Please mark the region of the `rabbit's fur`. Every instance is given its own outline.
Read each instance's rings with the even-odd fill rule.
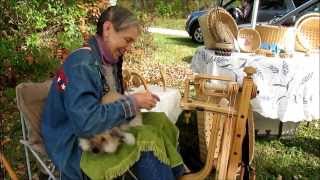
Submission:
[[[119,126],[120,127],[115,127],[111,129],[107,129],[107,130],[90,138],[84,139],[86,138],[80,138],[79,140],[79,144],[83,151],[90,151],[94,153],[102,153],[100,152],[112,153],[116,151],[121,142],[122,141],[127,144],[135,144],[135,137],[130,133],[124,131],[130,127],[142,125],[142,116],[140,112],[139,111],[134,119],[133,119],[128,123],[124,123]],[[123,95],[120,94],[116,92],[109,92],[102,98],[102,102],[100,103],[104,104],[111,103],[120,99]]]

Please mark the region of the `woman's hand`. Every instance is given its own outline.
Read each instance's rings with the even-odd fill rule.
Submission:
[[[139,93],[135,93],[131,95],[136,99],[136,103],[139,109],[143,108],[149,110],[156,106],[157,101],[160,101],[159,97],[156,95],[149,92],[141,92]]]

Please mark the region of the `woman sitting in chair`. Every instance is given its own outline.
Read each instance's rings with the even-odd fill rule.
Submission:
[[[80,167],[80,163],[83,152],[79,146],[78,138],[88,138],[119,125],[120,123],[130,121],[141,108],[151,109],[156,105],[157,97],[149,92],[137,93],[130,95],[124,95],[122,99],[108,104],[101,104],[101,98],[110,91],[114,90],[122,94],[124,93],[122,82],[122,57],[124,54],[136,40],[140,32],[140,26],[137,20],[129,10],[118,6],[113,6],[106,9],[101,15],[97,24],[97,33],[88,42],[89,47],[81,48],[70,54],[58,72],[53,81],[42,117],[42,124],[41,129],[45,146],[49,156],[60,171],[62,179],[72,179],[77,180],[86,179],[87,175]],[[175,179],[182,174],[183,170],[181,164],[174,167],[160,161],[153,151],[144,151],[139,154],[139,159],[131,168],[138,179],[153,180],[168,180]]]

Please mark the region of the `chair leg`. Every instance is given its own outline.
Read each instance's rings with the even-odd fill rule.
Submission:
[[[29,154],[28,150],[26,146],[24,146],[26,159],[27,168],[29,180],[32,180],[32,176],[31,165],[30,161]]]
[[[29,147],[28,148],[32,154],[33,154],[36,159],[45,170],[48,173],[49,177],[53,179],[53,180],[57,179],[56,178],[50,170],[39,156],[37,152],[35,152],[27,141],[20,140],[20,141],[25,147]]]
[[[45,164],[39,156],[37,152],[34,151],[28,142],[26,132],[26,126],[24,118],[22,113],[20,113],[21,127],[22,125],[23,140],[20,140],[20,143],[24,145],[26,160],[27,165],[28,175],[29,180],[32,180],[31,161],[30,163],[29,152],[29,151],[34,155],[37,161],[38,161],[48,174],[49,175],[49,179],[56,180],[56,178],[50,170]]]
[[[135,180],[139,180],[138,179],[130,169],[128,169],[128,171],[132,178],[134,178]]]
[[[55,166],[53,166],[51,170],[51,171],[54,175],[55,170]],[[49,176],[48,180],[56,180],[54,179],[53,178]]]
[[[26,146],[24,145],[25,154],[26,158],[26,162],[27,166],[28,176],[29,180],[32,180],[32,175],[30,161],[28,150]],[[21,112],[20,114],[20,118],[22,129],[23,136],[23,140],[26,141],[27,139],[25,129],[26,131],[26,127],[25,122],[23,118],[23,114]]]

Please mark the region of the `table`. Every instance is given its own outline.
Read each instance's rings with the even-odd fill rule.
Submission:
[[[181,114],[182,110],[180,107],[180,103],[181,95],[179,90],[175,88],[172,88],[166,87],[165,92],[162,87],[154,85],[148,85],[148,90],[153,93],[157,95],[160,99],[160,100],[153,109],[149,110],[155,112],[164,112],[173,123],[176,123],[177,120],[179,115]],[[145,91],[144,86],[139,86],[141,87],[131,89],[130,93],[136,92],[140,92]],[[142,111],[146,112],[148,110],[143,109]]]
[[[214,75],[223,75],[231,77],[241,85],[244,75],[243,68],[246,66],[251,66],[256,68],[257,72],[254,74],[253,79],[258,89],[259,93],[256,98],[252,99],[251,102],[253,111],[257,112],[267,118],[278,119],[283,122],[297,122],[305,120],[309,121],[313,119],[319,119],[320,115],[319,108],[319,96],[320,92],[319,87],[319,53],[310,54],[308,57],[303,53],[297,53],[291,58],[267,57],[246,53],[234,53],[230,56],[216,56],[213,50],[206,49],[203,45],[196,50],[196,51],[192,59],[191,68],[194,73],[204,73]]]

